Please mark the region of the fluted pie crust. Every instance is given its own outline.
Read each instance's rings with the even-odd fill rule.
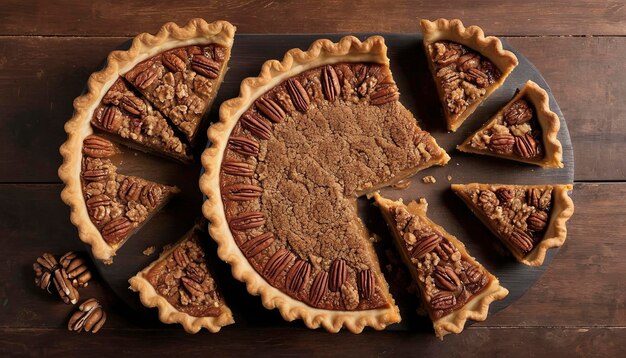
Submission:
[[[488,155],[522,162],[537,165],[546,168],[563,168],[562,157],[562,146],[557,137],[560,127],[560,121],[558,115],[550,109],[549,102],[549,97],[546,91],[530,79],[521,90],[495,115],[488,121],[477,131],[471,135],[461,144],[456,148],[464,152]],[[543,157],[539,159],[525,158],[515,155],[501,155],[492,151],[472,147],[472,140],[474,136],[493,126],[503,114],[508,107],[520,99],[525,99],[532,103],[534,108],[537,120],[541,128],[542,132]]]
[[[430,45],[438,41],[451,41],[465,46],[477,52],[491,61],[499,69],[501,76],[492,84],[486,89],[486,93],[480,98],[471,103],[468,107],[453,120],[449,119],[445,103],[442,102],[448,122],[448,130],[455,131],[475,110],[479,105],[504,83],[508,76],[518,64],[517,57],[512,52],[503,49],[501,41],[497,37],[491,36],[485,37],[483,30],[480,27],[473,25],[466,28],[459,19],[448,20],[441,18],[434,21],[422,19],[420,23],[424,38],[423,42],[428,59],[429,66],[435,82],[439,81],[436,76],[433,62],[430,56],[429,44]],[[437,85],[437,89],[443,102],[444,95],[442,92],[441,86]]]
[[[383,197],[378,193],[374,194],[375,205],[379,206],[403,258],[408,267],[415,282],[420,282],[417,271],[408,256],[408,252],[402,243],[404,239],[396,227],[395,219],[391,216],[391,210],[395,207],[400,206],[405,207],[410,214],[417,216],[454,245],[461,254],[464,260],[479,268],[489,280],[486,286],[477,294],[471,297],[464,305],[450,313],[438,319],[433,319],[433,326],[436,336],[441,339],[446,335],[452,333],[458,334],[462,331],[467,320],[482,321],[486,320],[490,304],[495,301],[504,299],[510,291],[500,285],[499,280],[489,272],[468,253],[463,243],[440,226],[431,221],[426,215],[427,205],[425,199],[418,203],[414,201],[406,205],[401,200],[395,201]]]
[[[210,221],[209,233],[219,245],[218,252],[219,257],[230,264],[235,278],[246,283],[248,291],[252,294],[261,296],[263,304],[268,309],[278,308],[284,319],[289,321],[301,318],[309,328],[323,327],[330,332],[338,332],[343,326],[355,333],[359,333],[367,326],[378,330],[383,329],[386,325],[400,321],[399,312],[392,299],[389,307],[355,311],[314,308],[303,302],[293,298],[268,283],[254,268],[237,245],[226,218],[225,210],[220,187],[220,169],[225,156],[227,142],[240,117],[259,97],[284,81],[307,70],[330,64],[361,62],[375,63],[388,66],[389,62],[383,38],[378,36],[371,37],[362,42],[353,36],[348,36],[335,43],[328,40],[316,40],[306,52],[295,48],[287,52],[282,61],[270,60],[264,64],[258,77],[245,79],[241,84],[239,97],[224,102],[220,109],[220,121],[212,125],[208,132],[209,141],[213,144],[202,154],[202,163],[205,170],[200,179],[200,188],[207,198],[203,205],[204,216]],[[444,151],[436,164],[443,165],[450,159]]]
[[[235,31],[235,27],[226,21],[219,21],[208,23],[202,19],[193,19],[183,27],[171,22],[166,24],[154,35],[146,33],[140,34],[134,38],[129,49],[125,51],[113,51],[108,55],[106,66],[101,70],[92,74],[87,81],[87,92],[74,100],[74,113],[72,117],[65,125],[68,138],[60,148],[60,152],[63,157],[63,163],[58,171],[58,176],[66,184],[61,194],[62,199],[71,209],[70,221],[77,227],[80,239],[91,246],[92,252],[95,258],[109,263],[116,251],[104,241],[101,234],[90,220],[83,196],[80,176],[82,155],[81,151],[84,138],[93,133],[90,122],[94,111],[112,84],[123,74],[131,69],[140,62],[160,53],[177,47],[189,45],[214,43],[228,48],[232,46]]]

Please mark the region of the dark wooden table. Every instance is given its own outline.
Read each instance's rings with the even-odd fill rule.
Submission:
[[[79,354],[206,355],[380,355],[395,356],[408,353],[434,355],[570,356],[578,355],[626,356],[626,115],[626,12],[624,1],[483,1],[375,1],[294,1],[226,2],[192,1],[153,2],[121,1],[4,1],[0,5],[0,149],[0,248],[0,355],[36,355],[75,356]],[[488,320],[467,328],[462,334],[417,345],[410,332],[367,332],[363,334],[311,332],[298,323],[287,327],[293,332],[285,339],[285,327],[257,329],[253,327],[210,334],[188,335],[176,327],[166,327],[136,316],[97,278],[81,293],[81,297],[99,297],[110,315],[104,329],[95,336],[66,332],[65,323],[72,309],[34,287],[31,264],[45,250],[56,254],[83,249],[59,195],[62,187],[56,173],[61,160],[57,147],[66,139],[62,124],[71,116],[73,98],[80,93],[88,77],[110,50],[139,32],[154,32],[166,21],[184,22],[197,15],[208,20],[222,18],[232,21],[241,33],[417,32],[418,18],[459,17],[467,24],[480,24],[488,33],[502,36],[529,58],[546,78],[566,118],[575,150],[575,215],[568,224],[568,240],[541,279],[520,299]]]

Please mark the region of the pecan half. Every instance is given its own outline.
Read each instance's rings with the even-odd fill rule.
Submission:
[[[529,188],[527,192],[527,198],[526,196],[528,206],[532,206],[536,208],[540,208],[541,190],[537,188]]]
[[[331,265],[329,273],[329,283],[328,288],[329,286],[330,291],[335,292],[339,291],[341,287],[345,282],[347,278],[347,268],[346,263],[343,259],[339,259],[334,261]]]
[[[287,249],[283,248],[274,253],[265,266],[263,272],[266,278],[270,281],[275,281],[279,277],[281,273],[285,271],[288,266],[295,260],[295,255]]]
[[[179,247],[174,251],[172,255],[176,264],[182,268],[185,268],[192,262],[183,248]]]
[[[240,248],[246,257],[250,258],[258,254],[270,246],[274,241],[274,237],[273,233],[269,232],[265,232],[247,241],[240,245]]]
[[[178,56],[174,53],[172,52],[164,52],[162,58],[162,62],[170,71],[175,72],[179,72],[184,70],[186,66],[185,61]]]
[[[451,64],[456,61],[459,57],[461,53],[461,45],[440,41],[436,43],[431,45],[431,50],[434,52],[433,61],[442,66],[447,66]]]
[[[327,100],[332,102],[338,97],[341,91],[341,86],[336,72],[333,66],[327,65],[322,68],[321,75],[322,89]]]
[[[286,280],[285,285],[288,290],[294,293],[298,293],[302,288],[309,280],[311,270],[311,266],[309,262],[299,259],[298,259],[288,272],[286,276]]]
[[[151,183],[144,186],[141,193],[141,203],[149,208],[155,208],[158,204],[163,194],[163,190],[160,186],[154,183]]]
[[[502,154],[508,154],[512,153],[514,144],[516,143],[515,137],[509,134],[494,134],[491,138],[489,144],[489,149],[494,152]]]
[[[286,118],[286,114],[282,107],[277,103],[269,98],[261,97],[255,102],[257,109],[275,123],[280,123]]]
[[[123,96],[120,100],[120,106],[129,113],[136,116],[139,116],[145,113],[146,107],[145,103],[139,98],[133,95],[129,96]]]
[[[258,198],[262,195],[263,191],[261,187],[254,185],[250,184],[238,183],[240,184],[235,184],[223,188],[223,194],[227,199],[235,201],[249,201]]]
[[[228,142],[229,146],[229,149],[239,154],[246,156],[257,156],[259,152],[260,146],[259,148],[259,143],[255,140],[250,138],[242,137],[231,137]]]
[[[254,167],[249,163],[233,161],[229,160],[225,160],[222,164],[222,171],[227,174],[231,175],[247,177],[252,177],[254,174]]]
[[[261,212],[244,212],[233,218],[229,222],[229,227],[233,230],[241,231],[258,227],[262,226],[265,222],[264,214]]]
[[[109,176],[109,170],[106,166],[102,168],[97,168],[86,170],[81,173],[82,178],[86,181],[99,181],[106,180]]]
[[[323,298],[327,291],[328,287],[328,273],[324,271],[320,271],[313,281],[312,285],[309,292],[309,299],[312,305],[317,305],[322,298]]]
[[[443,310],[451,308],[456,305],[456,298],[452,292],[441,291],[433,296],[430,303],[433,308],[439,310]]]
[[[196,266],[187,266],[185,269],[185,274],[194,281],[200,284],[202,283],[206,275],[206,274],[200,267]]]
[[[150,67],[141,72],[134,80],[134,85],[140,89],[144,90],[151,86],[157,78],[159,74],[157,70],[151,66]]]
[[[533,110],[524,99],[520,99],[512,104],[504,113],[504,120],[510,125],[515,125],[522,124],[528,122],[532,119],[533,115]]]
[[[243,127],[259,138],[267,140],[271,138],[272,134],[272,127],[271,123],[262,117],[258,114],[252,112],[248,112],[241,117],[241,123]]]
[[[480,192],[478,199],[478,204],[487,214],[491,214],[499,204],[498,199],[494,192],[488,190],[484,190]]]
[[[119,217],[112,220],[105,225],[101,230],[102,235],[104,239],[108,244],[113,245],[118,244],[124,240],[133,229],[134,227],[133,223],[129,219],[125,217]]]
[[[392,84],[392,85],[386,84],[388,85],[382,85],[377,88],[370,96],[370,103],[377,106],[394,101],[399,100],[399,93],[396,86]]]
[[[217,62],[203,55],[193,55],[191,63],[191,68],[196,72],[201,75],[210,79],[214,79],[219,76],[220,68],[220,64]]]
[[[181,277],[181,281],[183,286],[192,296],[197,297],[202,297],[204,294],[203,290],[201,285],[195,281],[187,277]]]
[[[105,129],[113,132],[117,132],[121,126],[121,120],[117,120],[121,117],[118,116],[119,109],[114,106],[108,106],[103,112],[102,116],[99,120],[101,126]]]
[[[483,88],[487,87],[490,83],[489,78],[484,72],[476,68],[470,68],[466,74],[466,75],[465,79],[470,82],[474,83],[477,87]]]
[[[420,259],[428,253],[434,250],[437,245],[442,241],[442,237],[436,233],[428,233],[420,236],[417,244],[414,248],[410,256],[415,259]]]
[[[459,57],[457,61],[457,67],[460,71],[467,72],[471,69],[473,68],[477,68],[480,64],[480,56],[474,53],[468,53],[464,55]]]
[[[545,211],[536,211],[531,213],[527,220],[527,225],[530,230],[537,232],[543,231],[547,225],[548,215]]]
[[[507,203],[513,198],[513,194],[511,190],[508,188],[500,188],[495,191],[496,196],[501,204]]]
[[[115,152],[115,148],[111,142],[101,137],[94,135],[89,135],[84,139],[83,144],[83,153],[89,157],[98,158],[103,158],[112,156]]]
[[[59,262],[66,272],[67,278],[71,280],[72,286],[76,288],[89,286],[87,285],[92,276],[87,264],[87,260],[82,255],[78,255],[77,253],[70,251],[64,255],[60,258]]]
[[[139,181],[133,178],[127,177],[122,182],[119,187],[118,192],[118,197],[123,200],[130,201],[137,201],[141,195],[143,187]]]
[[[509,239],[510,243],[524,253],[528,253],[533,249],[534,243],[532,236],[529,233],[518,228],[517,228],[510,234]]]
[[[463,261],[462,264],[463,269],[461,273],[460,277],[462,281],[465,285],[469,285],[481,282],[484,275],[482,271],[475,265],[473,265],[466,261]]]
[[[524,158],[532,158],[538,156],[538,151],[537,144],[533,136],[528,133],[523,136],[515,137],[515,152],[520,156]]]
[[[369,268],[363,271],[359,272],[357,283],[358,284],[359,294],[362,299],[370,299],[372,296],[375,290],[376,283],[374,275]]]
[[[440,287],[442,289],[448,290],[454,292],[461,288],[461,282],[460,280],[452,268],[447,266],[445,267],[440,266],[436,266],[434,272],[433,276],[435,281],[436,286]]]
[[[79,332],[84,331],[93,333],[97,333],[104,324],[106,320],[106,314],[99,303],[96,299],[91,298],[83,302],[75,313],[71,317],[68,322],[68,330]]]
[[[287,81],[286,85],[287,89],[296,109],[302,112],[306,112],[310,104],[310,100],[308,95],[306,91],[300,82],[296,78],[292,78]]]
[[[435,249],[435,250],[437,254],[441,260],[446,261],[450,260],[451,256],[458,251],[457,250],[447,239],[442,239],[442,240]]]
[[[86,200],[86,204],[89,209],[94,209],[97,207],[102,206],[106,206],[111,205],[112,201],[108,196],[104,194],[100,194],[92,197]]]

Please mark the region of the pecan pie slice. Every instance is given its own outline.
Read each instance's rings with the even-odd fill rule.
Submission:
[[[286,320],[302,319],[310,329],[321,326],[334,333],[344,326],[354,332],[361,332],[366,325],[380,329],[401,319],[382,273],[367,231],[356,212],[356,197],[406,178],[427,167],[446,164],[449,157],[430,135],[418,127],[415,118],[399,101],[399,93],[390,71],[383,37],[372,37],[363,42],[353,37],[345,37],[338,43],[322,40],[315,41],[306,52],[296,49],[288,51],[282,62],[269,61],[264,64],[259,77],[243,80],[239,97],[224,102],[220,110],[220,121],[209,128],[209,139],[212,144],[201,157],[205,171],[199,185],[206,196],[203,212],[210,221],[210,234],[219,244],[218,256],[232,265],[233,276],[247,284],[250,293],[261,295],[265,308],[278,308]]]
[[[374,197],[392,233],[403,260],[409,269],[413,278],[418,285],[423,306],[432,320],[436,335],[441,339],[449,333],[459,333],[463,330],[466,320],[484,321],[487,317],[490,304],[494,301],[504,299],[508,294],[508,290],[500,286],[498,279],[488,271],[469,254],[462,243],[426,216],[427,204],[423,198],[419,203],[414,201],[406,205],[401,200],[395,201],[387,199],[376,193]]]
[[[180,323],[188,333],[197,333],[201,328],[205,328],[214,333],[219,331],[221,327],[234,323],[231,311],[226,304],[207,263],[204,249],[202,245],[203,233],[199,227],[194,227],[176,243],[170,248],[163,252],[160,257],[130,279],[130,289],[139,293],[142,304],[147,307],[157,307],[159,311],[159,318],[164,323]]]
[[[519,262],[532,266],[539,266],[543,264],[548,249],[562,246],[566,239],[567,232],[566,223],[574,211],[574,205],[568,194],[574,187],[568,184],[530,185],[482,184],[473,183],[471,184],[453,184],[452,189],[466,204],[471,210],[500,240],[512,253]]]
[[[435,21],[421,20],[421,26],[424,38],[424,45],[430,68],[441,100],[448,126],[448,130],[455,131],[489,95],[502,85],[508,76],[518,64],[518,60],[512,52],[504,50],[499,39],[492,36],[485,37],[482,29],[477,26],[464,27],[461,21],[457,19],[451,20],[439,19]]]
[[[179,191],[176,187],[156,183],[134,176],[128,176],[117,173],[117,169],[110,158],[120,152],[110,141],[95,135],[90,135],[83,141],[83,157],[80,175],[84,200],[88,217],[97,231],[93,238],[92,249],[97,258],[110,261],[118,249]]]
[[[551,168],[562,168],[562,147],[560,142],[557,138],[560,126],[559,116],[549,109],[549,98],[547,92],[532,81],[528,81],[522,89],[493,117],[478,130],[457,147],[460,151],[487,155],[509,159]]]

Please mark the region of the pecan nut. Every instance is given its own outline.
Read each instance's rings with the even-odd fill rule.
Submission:
[[[149,208],[155,208],[159,203],[163,194],[163,190],[162,187],[155,183],[151,183],[144,186],[141,192],[141,203]]]
[[[198,283],[190,278],[184,276],[180,278],[183,286],[189,293],[190,294],[195,297],[201,297],[205,294],[204,293],[202,286]]]
[[[89,286],[87,285],[92,276],[87,264],[87,260],[83,256],[71,251],[64,255],[60,258],[59,262],[64,269],[66,273],[69,280],[71,280],[72,285],[76,288]]]
[[[457,249],[448,240],[444,239],[442,239],[442,240],[435,249],[435,250],[437,254],[441,260],[446,261],[450,260],[453,254],[457,253]]]
[[[300,292],[302,288],[309,280],[311,270],[311,266],[309,262],[299,259],[298,259],[288,272],[286,276],[286,280],[285,284],[287,289],[291,292],[296,293]]]
[[[438,234],[433,232],[434,233],[429,233],[421,235],[416,246],[413,249],[411,253],[411,257],[415,259],[420,259],[428,253],[434,250],[437,246],[442,240],[442,236]]]
[[[482,71],[477,68],[470,68],[465,74],[465,79],[470,82],[474,83],[477,87],[484,88],[490,85],[490,81],[488,75],[486,74]]]
[[[474,53],[467,53],[467,54],[460,56],[457,61],[457,67],[460,71],[467,72],[471,69],[473,68],[477,68],[480,64],[480,56]]]
[[[112,220],[105,225],[101,230],[102,235],[104,239],[107,243],[111,245],[115,245],[121,243],[130,233],[134,227],[133,223],[126,217],[119,217]]]
[[[270,232],[266,232],[255,237],[243,243],[240,247],[245,256],[249,258],[254,256],[258,254],[270,246],[274,241],[274,235]]]
[[[108,167],[104,167],[102,168],[98,168],[90,169],[86,170],[81,173],[83,180],[92,182],[95,181],[101,181],[106,180],[109,176],[109,171]]]
[[[234,184],[223,188],[223,194],[227,199],[235,201],[248,201],[253,200],[258,198],[262,195],[263,191],[261,187],[251,184],[238,183],[240,184]]]
[[[164,52],[162,58],[162,62],[170,71],[174,72],[178,72],[183,71],[186,67],[185,61],[175,54],[176,53],[170,52]]]
[[[262,272],[269,281],[275,281],[287,268],[295,259],[295,255],[287,249],[281,248],[272,256],[266,264]]]
[[[515,137],[515,152],[520,156],[524,158],[532,158],[538,156],[539,153],[537,144],[533,136],[528,133],[523,136]]]
[[[440,287],[441,289],[448,290],[453,292],[457,292],[462,286],[460,280],[452,268],[447,266],[445,267],[440,266],[436,266],[434,272],[434,277],[436,286]]]
[[[370,269],[365,270],[359,273],[357,284],[358,283],[359,294],[362,299],[370,299],[373,295],[376,287],[376,283],[374,275]]]
[[[57,261],[54,256],[48,253],[45,253],[38,257],[33,266],[35,274],[35,282],[37,286],[50,292],[50,286],[54,285],[59,296],[65,304],[75,304],[79,298],[78,292],[69,279],[65,270]]]
[[[300,82],[297,79],[293,78],[288,80],[286,86],[290,96],[297,110],[301,112],[306,112],[310,104],[310,99],[306,91]]]
[[[242,116],[241,121],[242,126],[246,129],[252,134],[262,139],[267,140],[271,138],[272,134],[272,127],[271,123],[264,118],[257,114],[252,112],[248,112]]]
[[[260,148],[259,143],[255,140],[250,138],[242,137],[231,137],[228,142],[229,146],[229,149],[239,154],[246,156],[257,156],[259,152]]]
[[[396,86],[392,84],[385,84],[387,85],[382,85],[377,88],[370,96],[370,103],[377,106],[385,104],[399,99],[399,93]]]
[[[347,268],[345,260],[339,259],[334,261],[331,265],[329,273],[329,278],[328,287],[331,292],[335,292],[339,291],[341,287],[345,282],[347,278]]]
[[[92,298],[83,302],[69,320],[68,325],[68,330],[79,332],[84,331],[93,333],[97,333],[105,323],[106,319],[106,314],[97,300]]]
[[[227,174],[237,176],[248,177],[252,177],[254,174],[254,168],[251,164],[243,162],[239,162],[230,160],[225,160],[222,164],[222,171]]]
[[[277,103],[269,98],[262,97],[256,101],[256,105],[257,109],[275,123],[280,123],[286,118],[286,114],[282,107]],[[307,107],[309,102],[305,102],[307,103]],[[307,101],[308,101],[308,95],[307,97]],[[292,97],[295,95],[291,95]]]
[[[500,154],[508,154],[512,153],[515,142],[515,137],[509,134],[494,134],[491,138],[489,144],[489,148],[490,150]]]
[[[442,291],[433,296],[430,303],[433,308],[437,310],[443,310],[451,308],[456,305],[456,298],[452,292]]]
[[[548,218],[548,214],[544,211],[536,211],[531,213],[527,220],[527,225],[529,229],[536,232],[540,232],[544,230],[547,225]]]
[[[533,110],[524,99],[520,99],[512,104],[504,113],[504,120],[510,125],[517,125],[529,122],[533,116]]]
[[[141,90],[145,90],[152,85],[159,75],[159,72],[152,66],[139,73],[132,83]]]
[[[192,265],[185,267],[185,274],[194,281],[200,284],[202,283],[206,275],[205,271],[203,271],[200,267],[196,266],[190,266]]]
[[[203,55],[193,55],[191,63],[191,68],[196,72],[201,75],[210,79],[214,79],[219,76],[220,68],[220,64],[217,62]]]
[[[500,188],[495,191],[496,196],[501,204],[507,203],[513,198],[513,194],[510,188]]]
[[[112,156],[115,152],[115,148],[111,142],[101,137],[94,135],[89,135],[84,139],[83,144],[83,153],[88,156],[94,158],[104,158]]]
[[[229,225],[232,230],[242,231],[259,227],[265,224],[265,220],[263,212],[244,212],[233,218],[229,220]]]
[[[118,192],[118,196],[121,200],[132,201],[137,201],[141,195],[143,187],[141,183],[137,180],[130,177],[126,177],[122,182],[119,187]]]
[[[327,100],[333,102],[340,94],[341,90],[341,86],[336,72],[333,66],[327,65],[322,68],[321,75],[322,89]]]
[[[327,292],[328,286],[328,273],[324,271],[320,271],[313,281],[312,285],[309,292],[309,300],[313,306],[317,305]]]
[[[139,98],[133,95],[125,96],[120,99],[120,106],[129,113],[135,116],[140,116],[145,113],[146,109],[146,104]]]
[[[528,253],[533,249],[534,243],[533,237],[529,233],[518,228],[516,228],[509,237],[509,242],[515,247],[524,253]]]
[[[172,255],[174,260],[178,266],[182,268],[186,268],[191,262],[191,261],[184,249],[179,247],[179,248],[174,251]]]

